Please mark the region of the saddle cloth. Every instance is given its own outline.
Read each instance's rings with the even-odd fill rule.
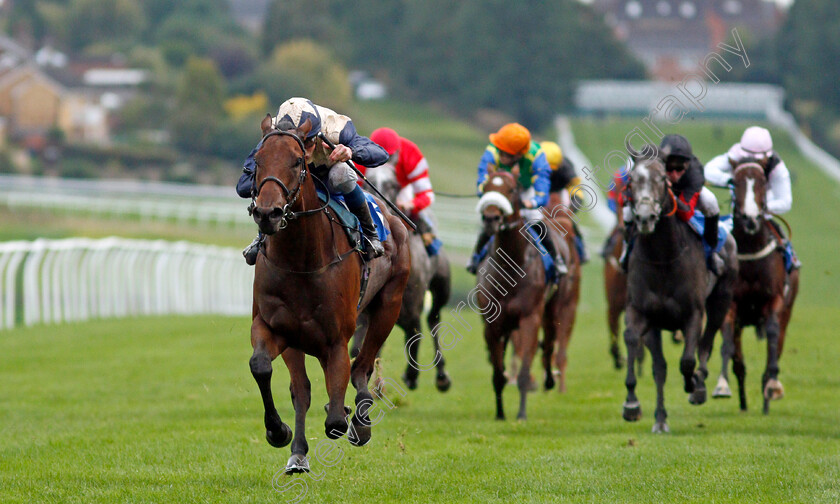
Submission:
[[[552,283],[556,282],[556,270],[554,266],[554,259],[548,252],[542,244],[540,238],[538,231],[532,226],[528,226],[527,229],[533,239],[531,243],[535,245],[537,249],[540,253],[544,268],[546,281],[548,283]],[[496,236],[492,236],[485,246],[478,252],[478,263],[484,260],[489,253]]]
[[[341,194],[330,194],[328,207],[333,213],[345,229],[351,241],[360,247],[360,237],[362,233],[361,225],[357,217],[348,208]],[[374,198],[371,194],[365,192],[365,197],[379,237],[380,241],[384,242],[390,234],[389,230],[384,224],[384,218],[379,207]],[[322,189],[317,189],[318,198],[323,202],[327,202],[328,196]]]

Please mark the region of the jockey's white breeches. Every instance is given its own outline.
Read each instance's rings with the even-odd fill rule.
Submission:
[[[347,194],[353,191],[357,184],[357,176],[355,171],[345,162],[335,163],[329,170],[328,177],[328,189],[333,193]]]

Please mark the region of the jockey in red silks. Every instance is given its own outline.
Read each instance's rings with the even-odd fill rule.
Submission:
[[[306,161],[313,175],[325,180],[329,192],[343,196],[349,210],[359,219],[365,238],[365,252],[371,258],[381,256],[385,251],[381,243],[363,191],[357,184],[357,174],[347,162],[349,160],[373,167],[387,162],[388,156],[384,149],[366,137],[358,135],[350,118],[325,107],[317,105],[305,98],[296,97],[286,100],[279,108],[273,123],[274,128],[298,128],[309,119],[311,128],[304,141]],[[254,194],[256,165],[254,157],[261,146],[262,141],[252,151],[244,163],[242,174],[236,188],[240,197],[249,198]],[[246,261],[250,266],[255,263],[263,237],[260,233],[257,237],[243,252]],[[332,150],[322,141],[316,137],[322,132],[336,147]]]
[[[394,129],[383,127],[373,131],[370,136],[371,140],[386,150],[389,156],[388,163],[394,166],[394,170],[397,181],[403,190],[400,194],[409,194],[408,198],[397,197],[396,205],[418,225],[418,231],[422,236],[430,256],[436,254],[441,243],[436,241],[436,226],[433,219],[429,213],[430,207],[434,202],[435,196],[429,175],[429,165],[420,148],[413,142],[400,136]],[[367,168],[363,166],[358,166],[359,170],[365,173]]]
[[[788,270],[802,267],[789,240],[785,237],[779,225],[771,218],[773,214],[780,215],[790,211],[792,204],[792,196],[790,174],[786,164],[774,150],[771,135],[767,129],[756,126],[751,126],[745,130],[739,143],[734,144],[727,153],[719,155],[708,162],[705,167],[705,176],[711,185],[718,187],[731,187],[734,168],[744,160],[752,160],[762,166],[767,180],[766,206],[767,213],[764,217],[773,225],[786,257],[786,266]]]
[[[665,135],[660,144],[659,156],[665,165],[666,174],[677,203],[676,216],[686,222],[692,219],[696,209],[704,215],[703,239],[714,249],[718,241],[719,206],[715,195],[706,187],[703,166],[692,152],[691,145],[684,136],[675,134]],[[632,224],[633,216],[631,207],[626,200],[623,209],[623,219],[626,227],[624,252],[620,261],[623,270],[626,271],[629,254],[635,235]],[[718,276],[723,272],[724,264],[723,259],[716,253],[711,253],[708,259],[708,268]]]

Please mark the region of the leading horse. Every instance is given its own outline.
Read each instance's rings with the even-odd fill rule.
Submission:
[[[623,418],[629,422],[641,419],[641,407],[635,392],[636,383],[635,368],[641,338],[650,350],[657,393],[657,402],[653,432],[669,432],[664,404],[664,387],[667,367],[662,348],[661,330],[682,330],[684,337],[684,349],[680,364],[686,391],[692,404],[703,404],[706,399],[705,379],[708,375],[707,362],[712,349],[714,336],[720,327],[731,303],[737,271],[736,246],[731,236],[727,236],[722,253],[726,267],[719,278],[708,272],[701,238],[687,224],[676,217],[677,201],[670,188],[663,163],[657,157],[649,158],[634,152],[635,165],[630,176],[631,203],[638,236],[628,264],[628,295],[625,318],[625,340],[627,355],[626,400],[623,407]],[[657,152],[655,147],[647,146],[644,152]],[[703,331],[704,308],[706,317],[706,325]],[[699,369],[695,370],[697,362],[695,356],[699,358]]]
[[[778,244],[774,228],[766,218],[766,201],[767,181],[762,165],[747,160],[736,167],[733,174],[734,192],[733,223],[733,234],[738,246],[739,270],[733,302],[722,328],[723,344],[721,348],[722,370],[713,397],[730,397],[727,368],[730,358],[739,386],[740,409],[745,411],[747,406],[744,382],[746,373],[741,344],[742,329],[746,326],[755,326],[757,335],[766,337],[767,343],[766,369],[762,377],[762,391],[764,399],[763,412],[769,414],[769,401],[783,397],[783,387],[778,378],[780,357],[799,284],[799,269],[794,269],[787,275],[782,250]]]
[[[252,214],[261,231],[269,236],[256,264],[254,284],[251,340],[254,351],[250,361],[250,368],[260,390],[265,410],[266,439],[273,447],[282,447],[292,442],[290,458],[285,469],[289,473],[309,471],[307,458],[308,446],[305,435],[305,417],[310,404],[311,392],[304,362],[305,355],[316,356],[324,371],[329,400],[325,428],[326,436],[334,440],[349,431],[348,440],[358,446],[366,444],[371,438],[371,423],[368,413],[374,402],[368,386],[377,353],[396,322],[409,273],[410,259],[405,226],[380,205],[390,230],[390,238],[384,242],[385,255],[369,262],[369,278],[365,291],[361,289],[364,261],[346,236],[343,227],[320,201],[316,191],[316,178],[307,165],[304,140],[311,127],[308,119],[299,129],[275,130],[268,115],[261,123],[263,139],[256,155],[256,190]],[[272,361],[281,354],[291,378],[290,389],[295,412],[294,438],[276,410],[271,391]],[[351,365],[347,343],[355,331],[358,313],[365,313],[368,321],[367,337],[358,355]],[[349,409],[343,403],[349,380],[356,389],[355,412],[348,426]]]

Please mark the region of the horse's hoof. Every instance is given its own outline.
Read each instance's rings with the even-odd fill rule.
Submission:
[[[780,381],[776,379],[771,379],[767,381],[764,390],[764,397],[769,400],[778,400],[784,398],[784,389]]]
[[[619,357],[614,359],[614,369],[619,370],[623,369],[625,362],[624,358]]]
[[[329,419],[325,422],[325,433],[329,439],[337,439],[343,436],[347,432],[348,428],[348,422],[346,416],[336,421],[330,422]]]
[[[286,446],[291,442],[293,435],[291,428],[286,423],[281,423],[279,432],[266,429],[266,441],[272,446],[276,448],[281,448]]]
[[[652,429],[652,433],[657,434],[666,434],[670,433],[670,429],[666,422],[655,422]]]
[[[552,373],[546,373],[546,375],[544,385],[546,391],[549,390],[553,389],[556,383]]]
[[[353,430],[348,439],[354,446],[360,447],[368,444],[371,438],[371,425],[365,425],[354,415],[352,419],[353,426]]]
[[[632,422],[640,420],[642,416],[642,413],[640,403],[636,401],[632,402],[625,402],[623,408],[623,412],[622,417],[627,421]]]
[[[529,376],[529,381],[527,385],[526,390],[528,392],[533,392],[538,390],[538,386],[536,382],[532,376]]]
[[[732,393],[728,383],[723,377],[719,377],[719,379],[715,389],[714,389],[712,397],[717,399],[720,398],[730,398],[732,395]]]
[[[700,388],[698,387],[690,394],[689,399],[690,404],[697,405],[701,405],[705,403],[707,399],[707,392],[705,388]]]
[[[449,390],[451,386],[451,380],[448,374],[445,372],[437,376],[436,383],[436,388],[441,392],[445,392]]]
[[[307,457],[303,455],[296,454],[292,454],[286,465],[285,470],[285,474],[293,474],[306,473],[310,472],[310,469]]]
[[[410,390],[415,390],[418,386],[418,382],[417,377],[410,377],[406,374],[403,374],[401,378],[402,380]]]
[[[528,420],[527,419],[527,414],[524,412],[520,412],[517,416],[517,420],[522,421]]]

